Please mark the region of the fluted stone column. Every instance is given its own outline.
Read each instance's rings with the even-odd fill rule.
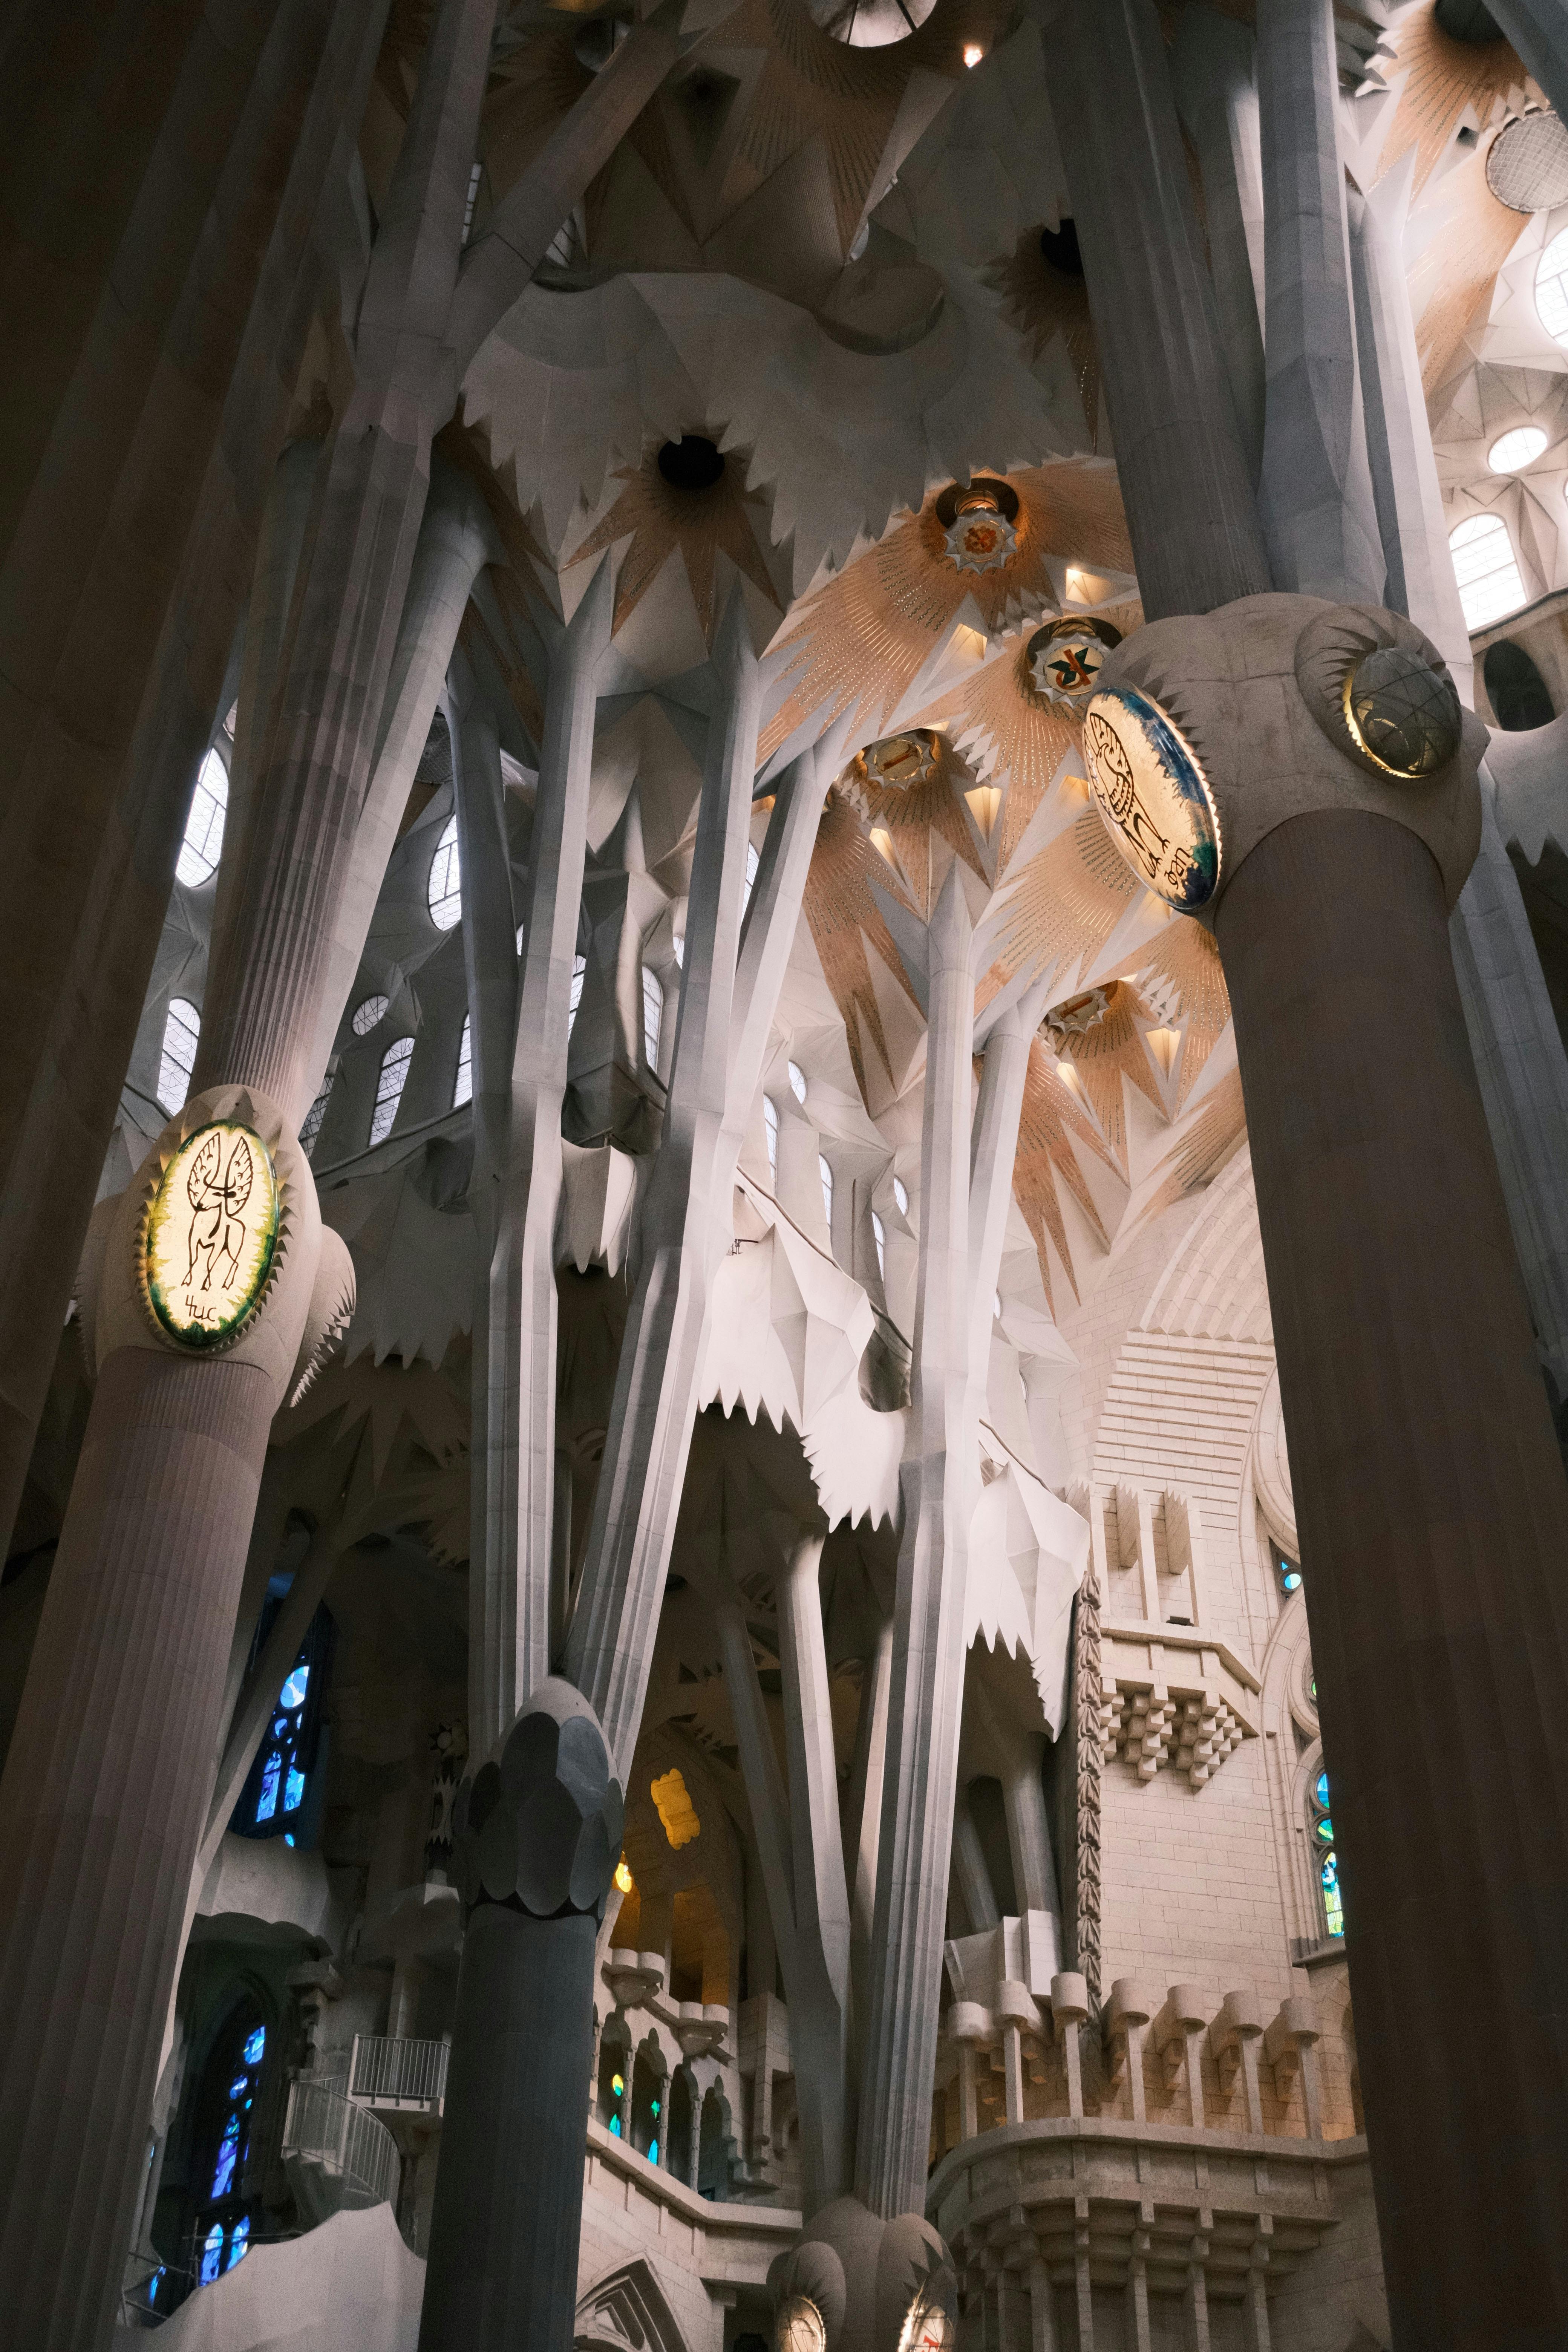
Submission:
[[[227,1657],[269,1423],[292,1383],[312,1301],[320,1224],[310,1171],[277,1108],[234,1089],[193,1098],[155,1150],[149,1177],[123,1195],[96,1290],[82,1302],[99,1380],[0,1795],[0,2301],[9,2338],[32,2352],[100,2352],[107,2343],[143,2178],[148,2119],[184,1925],[187,1891],[210,1794]],[[158,1326],[139,1296],[137,1274],[145,1203],[177,1141],[212,1118],[234,1118],[257,1130],[278,1167],[286,1219],[270,1287],[237,1344],[215,1360],[191,1354]]]
[[[1342,689],[1374,656],[1411,693],[1368,705],[1368,725],[1405,706],[1429,715],[1434,746],[1459,741],[1460,709],[1434,690],[1435,650],[1403,621],[1281,596],[1141,633],[1106,666],[1109,688],[1180,686],[1184,720],[1216,803],[1226,851],[1215,925],[1234,1009],[1343,1883],[1363,2092],[1395,2345],[1468,2351],[1556,2344],[1568,2333],[1568,2049],[1562,2032],[1562,1954],[1568,1927],[1568,1764],[1557,1729],[1568,1662],[1568,1486],[1554,1440],[1449,950],[1448,919],[1479,837],[1479,722],[1466,719],[1464,748],[1422,772],[1392,775],[1352,744]],[[1482,2038],[1452,2032],[1478,1981],[1489,1986],[1495,2028]],[[1410,736],[1377,735],[1391,758]]]
[[[8,1539],[159,938],[195,772],[208,741],[321,280],[312,237],[324,190],[348,170],[384,16],[385,0],[279,9],[248,89],[232,83],[238,58],[185,55],[179,86],[203,119],[199,152],[222,171],[213,186],[184,154],[176,171],[156,162],[175,124],[145,112],[200,11],[158,9],[129,5],[85,70],[76,10],[37,6],[17,21],[1,84],[27,121],[3,143],[7,164],[29,184],[6,213],[32,260],[11,282],[6,355],[30,393],[29,431],[48,432],[0,572],[0,624],[8,688],[0,910],[8,1000],[19,1012],[0,1085],[0,1550]],[[106,170],[106,134],[120,163],[136,142],[149,173],[143,184]],[[64,318],[59,295],[65,283],[94,299]],[[70,272],[54,248],[60,220],[69,222]],[[170,261],[188,249],[184,287]],[[20,481],[29,452],[10,446]],[[52,66],[36,43],[60,46]],[[113,265],[113,290],[93,276]]]
[[[452,1867],[467,1916],[418,2347],[427,2352],[570,2352],[574,2336],[583,2184],[583,2086],[594,2062],[594,1947],[623,1837],[623,1798],[593,1711],[569,1684],[548,1678],[531,1695],[500,1750],[458,1793]]]

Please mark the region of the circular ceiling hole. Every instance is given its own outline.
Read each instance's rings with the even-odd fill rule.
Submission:
[[[685,491],[701,491],[712,488],[724,474],[724,457],[715,444],[704,436],[685,435],[678,440],[667,441],[658,453],[658,472],[670,486]]]

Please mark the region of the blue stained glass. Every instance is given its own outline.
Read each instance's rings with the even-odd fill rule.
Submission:
[[[268,1758],[264,1769],[255,1816],[258,1822],[271,1818],[277,1809],[282,1762],[281,1753],[274,1750]]]
[[[222,2225],[214,2223],[204,2242],[200,2273],[200,2284],[205,2284],[216,2279],[221,2266],[223,2242]]]
[[[611,2118],[609,2127],[611,2134],[617,2137],[621,2136],[621,2117],[617,2115]]]
[[[1282,1578],[1283,1588],[1288,1592],[1292,1592],[1299,1589],[1301,1583],[1300,1572],[1292,1570],[1285,1572]]]
[[[657,2168],[658,2158],[658,2139],[650,2141],[647,2156],[649,2163]]]
[[[1326,1843],[1332,1843],[1334,1833],[1331,1818],[1325,1815],[1318,1821],[1315,1826],[1315,1833],[1321,1841]]]
[[[310,1669],[307,1664],[297,1664],[283,1685],[279,1703],[280,1709],[292,1709],[301,1705],[306,1696]]]
[[[231,2270],[245,2255],[248,2249],[247,2244],[250,2229],[250,2221],[248,2217],[242,2216],[234,2227],[226,2268]]]
[[[265,2048],[265,2027],[258,2026],[249,2035],[243,2048],[242,2060],[247,2066],[253,2066],[260,2063]]]
[[[248,2087],[247,2079],[242,2075],[230,2084],[228,2096],[231,2101],[243,2096]]]
[[[226,2195],[232,2187],[238,2150],[239,2118],[232,2114],[226,2124],[215,2168],[210,2195],[215,2199]]]
[[[303,1800],[306,1783],[305,1776],[295,1764],[290,1764],[285,1781],[283,1811],[288,1813],[297,1811]]]
[[[293,1832],[285,1832],[284,1841],[286,1845],[291,1848],[295,1846],[296,1841]]]
[[[1331,1852],[1323,1858],[1321,1874],[1328,1928],[1331,1936],[1342,1936],[1344,1931],[1342,1904],[1338,1883],[1337,1854]]]
[[[1325,1807],[1330,1803],[1329,1779],[1326,1771],[1321,1771],[1315,1783],[1315,1797],[1318,1803]]]

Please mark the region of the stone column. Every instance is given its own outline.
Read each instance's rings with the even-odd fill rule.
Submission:
[[[24,764],[8,777],[0,919],[16,1030],[0,1089],[0,1551],[7,1543],[159,938],[195,772],[210,735],[321,283],[311,237],[323,191],[347,172],[379,43],[386,0],[354,0],[331,10],[311,3],[278,13],[266,57],[307,66],[292,41],[312,26],[326,32],[303,118],[272,65],[256,75],[216,194],[184,163],[158,183],[199,232],[199,258],[169,330],[159,394],[142,415],[155,347],[145,306],[169,289],[170,235],[148,180],[131,224],[111,230],[97,208],[126,184],[104,170],[106,126],[121,157],[145,117],[117,106],[115,75],[162,73],[179,53],[166,10],[146,39],[125,11],[126,47],[106,47],[85,75],[74,20],[49,7],[32,13],[64,47],[65,97],[83,116],[73,139],[49,112],[49,77],[10,51],[6,86],[35,110],[28,135],[5,147],[28,175],[26,204],[67,201],[79,252],[108,264],[120,234],[156,257],[155,285],[117,271],[95,322],[74,320],[86,340],[71,383],[34,366],[30,390],[52,437],[0,575],[0,634],[23,633],[3,666],[19,693],[40,696],[36,715],[7,730]],[[210,55],[192,97],[207,107],[201,146],[228,103],[232,58],[218,69]],[[22,367],[20,336],[59,313],[29,296],[6,332],[9,356]],[[34,173],[31,140],[46,118],[55,136],[48,174]],[[28,839],[47,825],[47,882],[41,881]],[[66,545],[84,566],[79,593],[67,593]],[[76,814],[68,843],[57,822],[63,792]]]
[[[1560,2340],[1568,2331],[1568,2229],[1558,2186],[1568,2168],[1568,2050],[1562,2033],[1562,1945],[1568,1911],[1568,1776],[1556,1696],[1568,1669],[1568,1499],[1455,978],[1447,923],[1479,837],[1479,727],[1443,689],[1436,650],[1405,622],[1280,596],[1201,621],[1155,625],[1107,667],[1110,689],[1180,677],[1184,716],[1216,806],[1226,852],[1215,924],[1234,1008],[1341,1860],[1371,2158],[1395,2340],[1468,2351]],[[1497,2030],[1479,2040],[1452,2033],[1479,1975],[1493,1988]],[[1347,708],[1373,730],[1382,767],[1349,734]]]
[[[1497,824],[1489,780],[1482,770],[1483,824],[1480,853],[1449,921],[1450,940],[1465,1020],[1542,1362],[1560,1404],[1568,1401],[1568,1062],[1513,868]]]
[[[422,2352],[569,2352],[574,2338],[584,2175],[582,2085],[593,2064],[595,1940],[623,1838],[623,1795],[592,1710],[571,1686],[552,1678],[540,1684],[508,1735],[498,1762],[487,1762],[459,1794],[453,1867],[467,1915],[419,2339]],[[626,2070],[628,2101],[636,2052]]]
[[[1172,91],[1164,41],[1153,0],[1104,0],[1095,9],[1063,7],[1052,23],[1052,103],[1082,256],[1115,440],[1118,469],[1146,615],[1203,610],[1268,587],[1269,573],[1252,494],[1252,468],[1237,419]]]
[[[1261,466],[1265,403],[1265,375],[1262,323],[1265,304],[1264,217],[1254,36],[1249,28],[1205,5],[1181,11],[1170,58],[1173,91],[1184,128],[1194,142],[1202,178],[1210,270],[1214,285],[1216,316],[1239,429],[1254,481]]]
[[[500,1196],[479,1220],[482,1243],[488,1234],[482,1395],[474,1464],[469,1700],[474,1754],[489,1754],[525,1690],[549,1670],[554,1497],[557,1299],[553,1235],[563,1178],[561,1120],[566,1081],[570,992],[585,852],[598,666],[610,639],[614,574],[605,563],[552,648],[532,831],[523,960],[513,1033],[507,1045],[504,1162],[494,1178],[476,1162],[476,1181],[495,1185]]]
[[[1385,576],[1363,415],[1337,118],[1339,101],[1331,0],[1258,0],[1257,47],[1265,209],[1267,403],[1259,505],[1273,579],[1279,588],[1381,604]]]
[[[227,1656],[270,1420],[292,1383],[311,1298],[320,1223],[310,1171],[277,1108],[231,1089],[195,1097],[155,1150],[147,1178],[125,1194],[106,1248],[99,1296],[83,1300],[99,1381],[0,1794],[0,2011],[9,2021],[0,2047],[0,2287],[9,2331],[32,2352],[101,2352],[110,2328],[140,2189],[162,2038],[180,1954],[190,1878],[210,1795]],[[243,1124],[276,1166],[285,1222],[254,1318],[216,1361],[187,1351],[144,1307],[137,1278],[148,1202],[180,1140],[216,1118]],[[181,1162],[178,1181],[195,1181],[195,1162]]]

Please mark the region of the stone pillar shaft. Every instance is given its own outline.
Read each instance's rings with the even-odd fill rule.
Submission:
[[[581,2085],[592,2062],[595,1920],[590,1915],[543,1919],[486,1904],[476,1912],[467,1930],[460,1967],[438,2186],[432,2223],[419,2352],[512,2352],[525,2342],[531,2352],[570,2352],[574,2330],[577,2256],[584,2181],[581,2148]],[[628,2109],[635,2053],[626,2070]]]
[[[1052,24],[1053,100],[1114,431],[1119,476],[1147,618],[1211,608],[1270,586],[1244,439],[1237,425],[1172,92],[1163,37],[1152,0],[1106,0],[1095,9],[1064,9]]]
[[[1439,869],[1417,837],[1379,816],[1345,810],[1283,823],[1246,856],[1220,903],[1217,933],[1235,1012],[1342,1880],[1363,2095],[1395,2342],[1468,2351],[1558,2343],[1568,2330],[1568,2045],[1563,2031],[1562,1957],[1568,1932],[1568,1767],[1557,1721],[1568,1658],[1568,1502],[1454,978]],[[1455,2033],[1479,1981],[1490,1989],[1492,2032]]]
[[[1342,163],[1338,153],[1338,74],[1331,0],[1258,0],[1257,47],[1266,240],[1266,418],[1259,508],[1277,588],[1382,604],[1385,570],[1372,485],[1362,406]]]
[[[0,2281],[9,2336],[30,2352],[100,2352],[109,2336],[142,2182],[160,2044],[180,1954],[186,1892],[209,1798],[225,1668],[274,1394],[267,1373],[247,1363],[184,1361],[149,1349],[121,1349],[100,1375],[0,1794],[0,2011],[9,2021],[0,2045]]]

